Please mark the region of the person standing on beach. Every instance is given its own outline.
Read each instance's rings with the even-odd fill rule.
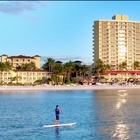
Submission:
[[[61,111],[62,113],[62,110],[59,110],[59,105],[56,105],[55,112],[56,119],[55,120],[55,124],[59,124],[59,115]]]

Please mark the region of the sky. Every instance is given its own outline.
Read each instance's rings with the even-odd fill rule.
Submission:
[[[25,55],[29,56],[40,55],[41,57],[41,63],[43,64],[46,59],[50,57],[57,61],[67,62],[71,60],[72,61],[80,60],[85,64],[93,64],[93,25],[95,20],[105,19],[106,20],[111,20],[112,16],[119,14],[128,15],[130,20],[136,21],[140,21],[139,9],[140,5],[140,1],[1,1],[0,4],[0,55],[5,54],[9,56],[16,55]]]

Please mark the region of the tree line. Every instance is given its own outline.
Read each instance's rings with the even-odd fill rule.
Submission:
[[[12,69],[17,70],[36,70],[37,69],[34,62],[27,63],[19,65],[14,68],[13,65],[9,62],[0,62],[0,71],[5,71],[14,70]]]
[[[50,74],[50,78],[46,80],[50,80],[49,81],[54,83],[55,84],[59,84],[62,83],[60,84],[68,83],[66,84],[74,83],[78,83],[80,80],[80,78],[88,75],[88,71],[89,71],[86,65],[80,65],[73,63],[75,62],[69,61],[63,64],[61,63],[56,63],[56,61],[52,58],[47,58],[47,59],[43,65],[42,68],[43,70],[47,70]]]
[[[69,61],[63,64],[62,63],[58,63],[52,58],[47,58],[41,68],[43,70],[48,71],[49,75],[49,78],[44,78],[43,81],[41,80],[36,81],[36,82],[41,84],[42,82],[45,83],[50,83],[50,82],[54,84],[74,83],[78,83],[80,80],[80,78],[88,75],[88,69],[86,65],[80,65],[73,63],[75,62]],[[1,71],[20,70],[37,70],[35,63],[31,62],[30,63],[26,63],[19,65],[15,67],[9,62],[0,62],[0,71],[3,72]]]
[[[93,75],[97,76],[98,79],[102,78],[101,77],[101,75],[103,75],[105,71],[112,70],[112,69],[111,65],[107,64],[103,64],[105,63],[100,59],[98,59],[95,63],[93,69],[92,74],[93,72]],[[127,62],[126,61],[121,63],[118,65],[117,71],[118,70],[127,70]],[[133,65],[132,66],[132,70],[140,70],[140,62],[138,61],[134,61]]]
[[[54,84],[75,83],[79,83],[82,77],[87,76],[89,71],[88,67],[85,65],[80,65],[73,63],[75,62],[69,61],[65,63],[58,63],[52,58],[47,58],[41,68],[43,70],[48,71],[49,75],[49,78],[44,78],[44,81],[37,81],[41,83],[43,82],[46,83],[44,82],[50,83],[50,82]],[[32,62],[19,65],[14,68],[13,69],[13,65],[9,62],[0,62],[0,71],[4,71],[15,70],[37,70],[35,63]],[[97,76],[99,79],[104,73],[104,72],[112,69],[110,65],[108,63],[107,65],[100,59],[98,59],[94,64],[92,71],[92,75]],[[127,70],[127,62],[123,62],[118,66],[118,70]],[[140,62],[138,61],[134,61],[133,65],[133,69],[136,70],[140,70]]]

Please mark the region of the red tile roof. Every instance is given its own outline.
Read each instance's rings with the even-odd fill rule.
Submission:
[[[6,54],[2,54],[4,55],[0,55],[3,56],[8,56]]]
[[[106,71],[105,74],[140,74],[140,70],[112,70],[110,71]]]
[[[7,58],[27,58],[34,59],[34,57],[41,57],[39,55],[31,56],[19,55],[17,56],[10,56]],[[5,54],[2,54],[4,55],[0,55],[3,56],[9,56]]]
[[[39,55],[35,55],[34,57],[41,57]]]
[[[23,58],[34,59],[34,57],[28,56],[21,55],[17,56],[11,56],[7,58]]]

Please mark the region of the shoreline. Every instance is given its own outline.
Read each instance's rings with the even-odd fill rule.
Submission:
[[[130,86],[122,85],[85,85],[69,86],[63,85],[61,86],[33,86],[35,87],[31,86],[0,86],[0,91],[68,91],[83,90],[120,90],[135,89],[140,89],[140,85],[128,85]]]

